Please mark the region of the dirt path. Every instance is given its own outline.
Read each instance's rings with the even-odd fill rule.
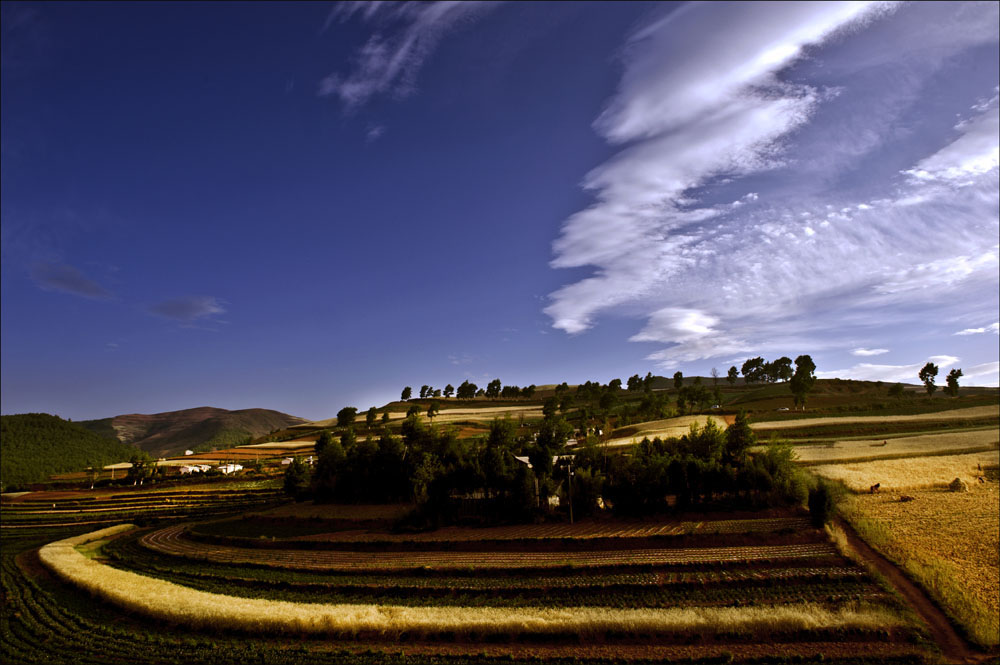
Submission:
[[[981,663],[993,660],[995,656],[982,653],[973,649],[956,631],[942,610],[913,582],[895,565],[867,544],[847,522],[838,517],[834,521],[844,531],[851,547],[880,573],[905,600],[927,626],[932,638],[941,650],[946,661],[950,663]]]

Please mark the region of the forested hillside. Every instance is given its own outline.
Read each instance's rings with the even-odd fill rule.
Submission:
[[[82,470],[90,466],[100,466],[116,462],[127,461],[136,449],[115,439],[102,437],[78,425],[49,414],[34,413],[0,416],[0,483],[5,491],[22,484],[43,481],[53,474],[70,471]]]

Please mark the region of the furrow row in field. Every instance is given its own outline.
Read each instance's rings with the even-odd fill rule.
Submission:
[[[536,552],[524,551],[497,553],[432,551],[386,552],[272,550],[264,551],[198,543],[185,538],[183,526],[175,526],[148,533],[140,538],[140,544],[154,551],[184,557],[224,563],[237,563],[309,570],[391,570],[420,568],[449,569],[473,568],[487,569],[543,568],[567,566],[589,567],[634,565],[712,563],[807,558],[836,555],[836,550],[828,543],[796,545],[686,548],[666,548],[613,551]]]

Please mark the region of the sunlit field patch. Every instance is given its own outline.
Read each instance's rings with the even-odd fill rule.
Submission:
[[[812,472],[823,477],[840,482],[853,491],[867,491],[878,482],[882,492],[945,487],[955,478],[959,478],[970,484],[979,482],[980,477],[985,478],[983,468],[1000,463],[1000,451],[987,452],[958,455],[907,458],[892,460],[881,460],[842,464],[819,465],[812,468]]]
[[[823,444],[794,446],[798,462],[815,464],[925,456],[929,455],[981,451],[997,448],[1000,444],[1000,431],[994,429],[964,432],[955,432],[884,439],[870,439],[839,441]]]

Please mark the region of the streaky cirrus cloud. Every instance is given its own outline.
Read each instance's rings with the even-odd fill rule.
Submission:
[[[865,363],[861,363],[849,368],[830,371],[815,371],[817,378],[848,378],[860,380],[914,383],[920,383],[918,375],[922,367],[928,362],[934,363],[939,368],[938,380],[942,380],[947,373],[942,371],[953,367],[961,360],[956,356],[940,355],[931,357],[924,361],[912,364],[902,365],[885,365]]]
[[[988,333],[991,333],[1000,335],[1000,322],[995,322],[987,326],[976,328],[967,328],[953,334],[963,336]]]
[[[926,326],[929,310],[940,320],[995,315],[1000,262],[995,119],[998,109],[995,64],[962,77],[960,116],[926,112],[921,94],[949,95],[957,80],[941,76],[962,57],[996,61],[998,6],[978,3],[917,5],[854,3],[700,3],[687,5],[635,31],[624,49],[622,83],[594,126],[609,142],[626,147],[587,174],[582,185],[596,197],[592,205],[566,219],[554,244],[554,268],[590,268],[592,273],[553,292],[546,310],[554,327],[572,334],[584,332],[605,312],[646,320],[632,341],[665,345],[647,357],[665,368],[705,358],[771,351],[851,349],[840,340],[861,338],[889,345],[902,326]]]
[[[185,324],[191,324],[204,319],[208,319],[226,312],[224,304],[220,299],[210,296],[192,296],[167,300],[148,307],[150,313]]]
[[[334,7],[327,19],[325,29],[335,22],[344,22],[354,18],[373,26],[375,31],[355,55],[352,69],[348,73],[333,72],[319,82],[318,96],[339,98],[346,111],[356,110],[378,95],[404,97],[415,91],[417,74],[446,33],[475,20],[495,7],[497,2],[473,2],[441,1],[436,2],[341,2]]]
[[[852,355],[865,357],[881,355],[889,352],[889,349],[882,348],[870,349],[860,347],[852,350],[851,353]]]
[[[31,270],[31,276],[36,285],[43,290],[70,294],[92,299],[105,300],[113,298],[113,294],[95,281],[87,277],[76,268],[66,263],[37,263]]]

